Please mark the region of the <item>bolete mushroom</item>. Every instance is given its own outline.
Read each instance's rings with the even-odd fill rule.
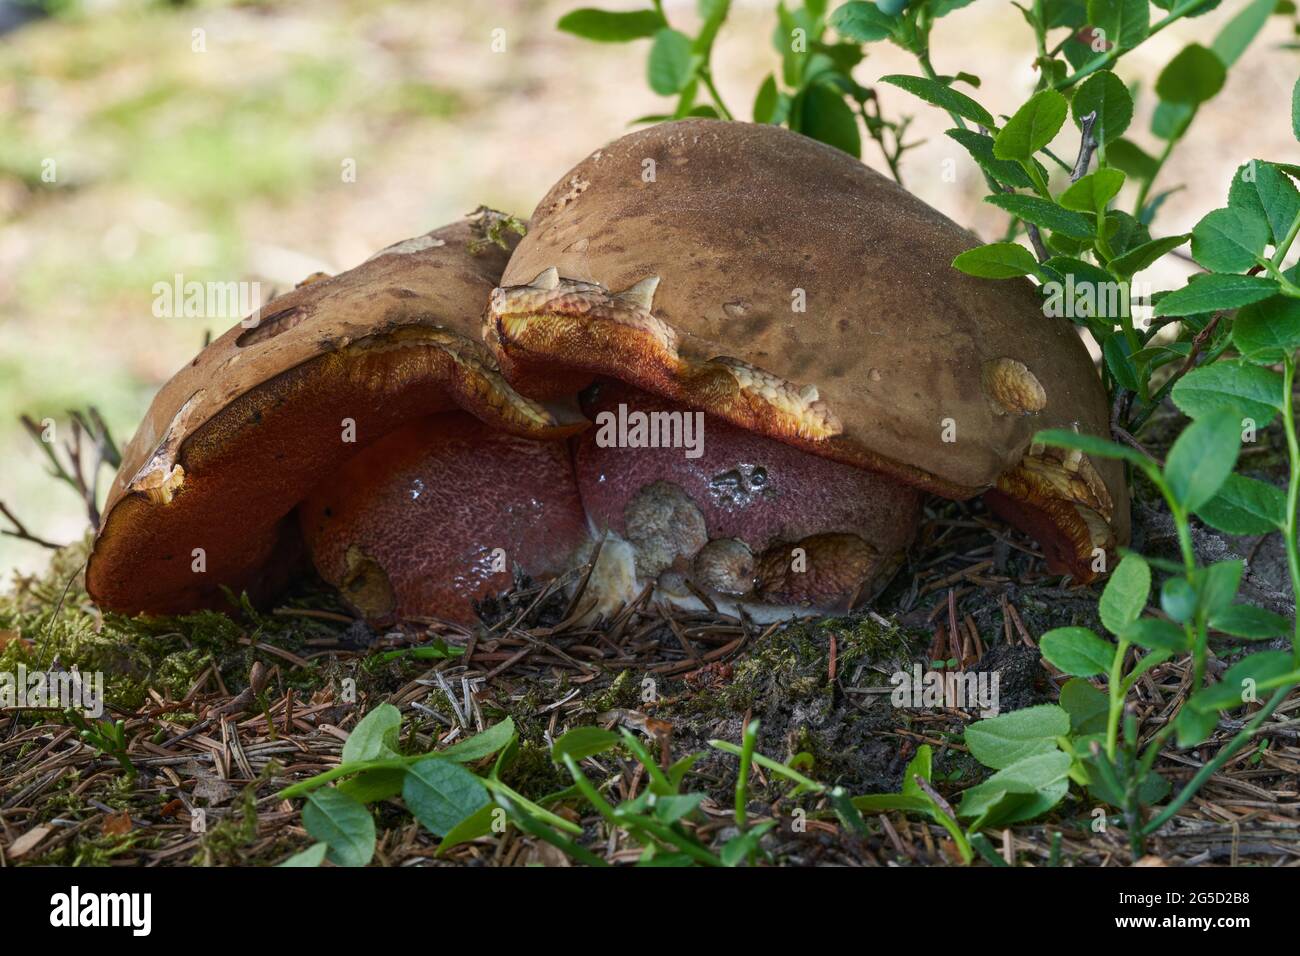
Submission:
[[[90,593],[106,610],[163,613],[221,604],[223,588],[267,594],[279,587],[304,543],[319,572],[370,620],[432,616],[471,621],[476,600],[509,585],[513,567],[541,577],[575,565],[603,542],[589,584],[606,612],[653,583],[669,601],[746,607],[758,616],[841,609],[869,597],[892,576],[916,530],[923,494],[986,499],[990,507],[1039,538],[1050,566],[1088,581],[1128,533],[1128,495],[1118,466],[1032,445],[1034,431],[1058,425],[1105,435],[1107,402],[1088,354],[1067,322],[1044,315],[1028,283],[988,283],[955,272],[949,263],[976,239],[924,203],[836,150],[776,127],[686,120],[630,134],[579,163],[543,200],[507,265],[500,249],[480,249],[467,222],[391,246],[355,270],[308,284],[273,302],[269,316],[217,339],[162,389],[124,456],[86,574]]]
[[[688,119],[634,132],[591,154],[562,178],[539,204],[490,301],[485,333],[506,378],[522,393],[543,401],[583,390],[587,413],[704,412],[703,456],[582,434],[574,461],[585,508],[595,523],[630,542],[638,580],[676,568],[695,583],[758,601],[826,606],[867,593],[895,567],[917,521],[920,492],[965,500],[982,494],[991,509],[1038,538],[1050,568],[1090,581],[1128,534],[1128,494],[1119,465],[1032,444],[1035,431],[1054,426],[1107,435],[1108,404],[1092,360],[1069,322],[1045,315],[1029,282],[985,282],[952,269],[951,260],[978,240],[935,210],[842,152],[776,126]]]
[[[510,585],[513,566],[543,575],[589,539],[563,439],[586,423],[571,405],[544,405],[519,395],[502,379],[492,354],[479,339],[482,309],[508,254],[484,238],[485,220],[463,221],[389,247],[353,270],[306,284],[271,302],[266,314],[240,324],[214,341],[162,388],[124,453],[87,569],[87,590],[102,608],[120,612],[173,613],[226,604],[222,589],[269,597],[294,570],[304,539],[321,575],[374,621],[432,611],[470,621],[473,600]]]

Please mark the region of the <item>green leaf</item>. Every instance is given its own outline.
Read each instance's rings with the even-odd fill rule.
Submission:
[[[1077,677],[1066,682],[1061,688],[1059,698],[1060,705],[1070,715],[1070,732],[1075,735],[1104,732],[1107,723],[1108,703],[1107,695],[1085,680]]]
[[[1042,656],[1063,673],[1079,677],[1088,677],[1109,672],[1115,653],[1115,646],[1084,627],[1064,627],[1054,629],[1043,635],[1039,643]]]
[[[375,844],[375,827],[373,817],[365,806],[332,787],[321,787],[309,795],[302,814],[303,826],[312,837],[328,845],[327,858],[338,866],[366,866],[373,856]]]
[[[932,16],[936,19],[940,18],[954,11],[966,7],[975,0],[930,0],[929,6]]]
[[[997,159],[993,154],[993,138],[971,129],[954,128],[945,131],[945,134],[963,146],[982,169],[1000,183],[1015,188],[1030,188],[1033,184],[1023,167],[1017,162]],[[1044,181],[1047,177],[1047,171],[1035,159],[1035,163]]]
[[[1005,279],[1035,274],[1038,269],[1037,259],[1024,247],[1014,242],[999,242],[985,245],[959,254],[953,261],[952,266],[969,275],[992,279]]]
[[[1221,29],[1211,45],[1212,50],[1226,67],[1230,67],[1237,61],[1264,26],[1269,16],[1277,5],[1277,0],[1253,0]]]
[[[1076,212],[1065,209],[1053,202],[1037,196],[1014,194],[1000,194],[984,197],[986,201],[1023,220],[1075,239],[1090,239],[1094,233],[1092,220]]]
[[[753,110],[753,119],[755,123],[769,124],[777,122],[777,113],[780,101],[779,94],[774,74],[769,74],[760,87],[755,99]]]
[[[1149,3],[1139,3],[1135,0],[1087,0],[1085,8],[1086,23],[1099,30],[1100,36],[1096,39],[1104,39],[1107,45],[1127,50],[1139,44],[1148,36],[1150,21]]]
[[[1188,510],[1195,510],[1212,498],[1233,471],[1241,445],[1241,418],[1235,411],[1223,410],[1197,418],[1181,434],[1172,447],[1166,461],[1165,474],[1173,498]]]
[[[1292,92],[1292,123],[1293,135],[1300,142],[1300,79],[1297,79]]]
[[[366,804],[390,798],[400,793],[405,779],[405,768],[375,768],[363,772],[338,784],[339,791],[361,803]]]
[[[1119,809],[1123,809],[1125,801],[1125,794],[1114,790],[1108,783],[1098,766],[1099,759],[1105,759],[1103,754],[1100,758],[1095,758],[1089,753],[1080,759],[1087,770],[1089,780],[1087,787],[1089,795]],[[1171,789],[1168,781],[1157,773],[1148,773],[1138,785],[1138,801],[1143,805],[1151,805],[1159,802],[1165,798]]]
[[[1197,43],[1191,43],[1176,55],[1158,76],[1155,90],[1160,99],[1168,102],[1195,106],[1210,99],[1220,91],[1226,79],[1226,71],[1223,61],[1211,50]]]
[[[838,7],[830,17],[829,24],[840,36],[861,43],[873,42],[890,37],[898,23],[897,19],[881,11],[874,3],[855,0]]]
[[[1197,107],[1187,104],[1162,101],[1157,104],[1151,120],[1151,132],[1163,140],[1174,141],[1183,136],[1195,114]]]
[[[1166,254],[1191,239],[1190,232],[1150,241],[1137,246],[1110,262],[1111,269],[1123,276],[1131,276],[1149,267]]]
[[[624,42],[653,36],[667,25],[662,15],[654,10],[644,10],[624,12],[614,12],[591,8],[580,8],[561,17],[556,26],[559,30],[597,42]]]
[[[1260,685],[1291,673],[1294,669],[1291,653],[1287,651],[1264,651],[1249,655],[1228,669],[1223,675],[1219,683],[1196,692],[1190,697],[1185,706],[1200,712],[1214,712],[1234,709],[1246,703],[1247,694],[1264,690]]]
[[[516,810],[522,810],[539,821],[557,829],[575,835],[581,835],[582,827],[575,823],[547,810],[539,804],[525,797],[499,780],[492,777],[484,777],[480,782],[495,796],[497,804],[505,808],[513,816]],[[549,803],[577,793],[576,787],[572,787],[541,799]]]
[[[1089,455],[1126,461],[1146,471],[1154,467],[1153,462],[1136,450],[1102,438],[1065,429],[1048,429],[1037,432],[1032,441],[1063,448],[1080,450]]]
[[[874,794],[860,795],[852,798],[852,803],[858,810],[870,813],[884,812],[897,810],[924,813],[930,813],[934,804],[925,796],[897,794],[889,794]]]
[[[674,789],[680,788],[682,781],[696,762],[705,756],[704,752],[698,752],[684,756],[673,763],[666,769],[666,775]]]
[[[494,813],[500,808],[491,802],[463,820],[445,833],[439,843],[437,854],[441,856],[453,847],[488,835],[493,832]]]
[[[660,95],[671,95],[681,92],[694,76],[694,59],[690,37],[669,27],[658,31],[655,35],[648,62],[648,81],[651,88]]]
[[[1218,715],[1216,711],[1201,711],[1185,704],[1178,712],[1174,721],[1177,745],[1182,748],[1194,747],[1208,738],[1218,724]]]
[[[1105,283],[1113,283],[1114,279],[1108,271],[1094,264],[1080,259],[1064,256],[1056,256],[1043,263],[1044,269],[1058,275],[1063,281],[1068,275],[1073,277],[1076,292],[1086,286],[1095,286]],[[1076,307],[1082,306],[1082,302],[1076,302]]]
[[[867,836],[869,832],[864,820],[858,810],[852,803],[849,792],[838,786],[832,789],[828,795],[829,801],[842,825],[860,836]]]
[[[1107,40],[1126,50],[1138,45],[1148,36],[1150,23],[1149,0],[1088,0],[1087,7],[1088,22],[1093,26],[1104,31]]]
[[[1256,186],[1258,169],[1264,164],[1260,160],[1249,160],[1237,168],[1229,188],[1228,205],[1233,208],[1241,208],[1266,218],[1266,214]]]
[[[1129,671],[1124,680],[1125,686],[1131,688],[1142,674],[1154,667],[1166,661],[1176,653],[1163,649],[1157,649],[1140,657],[1135,664]]]
[[[1050,143],[1060,130],[1065,121],[1068,110],[1068,103],[1062,94],[1051,89],[1038,92],[1012,116],[994,139],[994,154],[998,159],[1025,161],[1031,159],[1036,152]]]
[[[1275,281],[1256,276],[1210,274],[1197,277],[1186,286],[1161,298],[1154,310],[1156,316],[1180,317],[1236,308],[1268,298],[1277,292],[1279,287]]]
[[[599,727],[588,726],[575,728],[562,735],[552,746],[552,760],[560,764],[565,754],[577,761],[607,751],[618,745],[620,741],[619,735]]]
[[[976,830],[1000,827],[1040,817],[1049,811],[1063,799],[1068,791],[1069,779],[1062,779],[1029,793],[1020,793],[994,788],[983,790],[974,787],[968,804],[963,793],[963,804],[957,811],[962,815],[976,817],[969,829]],[[970,838],[971,846],[977,849],[986,860],[992,855],[994,859],[1000,859],[982,832]]]
[[[1063,192],[1058,200],[1061,206],[1071,210],[1087,213],[1096,213],[1103,212],[1109,203],[1120,190],[1125,180],[1125,174],[1121,171],[1109,168],[1101,168],[1096,171],[1082,177]]]
[[[1238,559],[1229,559],[1214,563],[1197,571],[1198,590],[1200,599],[1199,604],[1201,610],[1210,617],[1230,606],[1237,593],[1244,568],[1244,562]]]
[[[779,824],[774,820],[765,820],[753,826],[749,829],[730,839],[722,846],[719,856],[723,864],[728,867],[737,866],[753,855],[758,848],[762,836]]]
[[[665,823],[673,823],[685,817],[696,810],[707,797],[706,793],[701,792],[681,795],[653,795],[653,805],[655,817]]]
[[[1120,331],[1107,336],[1103,342],[1103,356],[1116,381],[1121,387],[1137,392],[1140,388],[1140,384],[1128,341]]]
[[[1166,579],[1161,589],[1161,607],[1175,622],[1184,623],[1192,619],[1196,611],[1199,598],[1193,585],[1187,578],[1179,576]]]
[[[1266,426],[1283,407],[1283,380],[1281,375],[1265,368],[1237,360],[1223,360],[1191,371],[1175,384],[1171,396],[1177,407],[1190,417],[1196,418],[1222,411],[1231,411],[1237,416],[1239,432],[1241,419],[1252,418],[1260,428]]]
[[[1251,211],[1228,207],[1212,211],[1201,219],[1193,229],[1191,252],[1194,259],[1208,270],[1220,272],[1239,272],[1254,266],[1262,254],[1270,236],[1269,225],[1265,219]]]
[[[1109,144],[1106,153],[1106,159],[1109,164],[1140,180],[1152,179],[1158,170],[1157,160],[1128,139],[1120,138]],[[1078,101],[1078,94],[1076,94],[1076,104]]]
[[[1244,168],[1253,170],[1253,183],[1245,183],[1252,186],[1259,200],[1259,210],[1267,218],[1270,228],[1271,240],[1275,245],[1283,241],[1300,210],[1300,192],[1291,179],[1276,164],[1259,161],[1253,161]]]
[[[963,117],[990,130],[995,128],[996,124],[992,115],[973,99],[939,82],[922,77],[894,74],[881,77],[881,81],[898,87],[932,104]]]
[[[1116,318],[1124,304],[1113,276],[1107,271],[1096,265],[1071,256],[1054,256],[1042,264],[1041,271],[1060,281],[1044,282],[1040,289],[1044,296],[1042,307],[1045,314],[1051,316],[1065,316],[1073,319]],[[1094,334],[1098,339],[1108,334],[1114,326],[1114,321],[1092,323]],[[1053,240],[1059,239],[1061,234],[1050,234]]]
[[[969,818],[985,816],[1006,794],[1021,794],[1040,796],[1047,806],[1035,801],[1028,805],[1021,805],[1005,817],[1000,818],[1000,823],[1009,823],[1039,815],[1063,798],[1068,788],[1067,775],[1072,761],[1069,755],[1055,749],[1028,756],[1000,770],[982,783],[964,791],[958,810],[959,815]],[[1065,733],[1068,729],[1068,715],[1060,711]]]
[[[1056,705],[1045,704],[1026,708],[970,724],[965,730],[965,740],[973,756],[986,766],[996,769],[1007,768],[1026,757],[1056,750],[1055,739],[1069,731],[1069,718],[1065,711]]]
[[[916,752],[905,768],[901,791],[903,795],[912,795],[920,797],[929,798],[916,782],[914,777],[919,776],[924,780],[928,782],[932,780],[932,765],[933,757],[931,745],[923,744],[918,747]]]
[[[488,794],[480,779],[458,764],[435,755],[409,766],[402,793],[407,808],[418,821],[435,835],[441,836],[451,831],[459,824],[490,803]]]
[[[1105,233],[1115,254],[1122,254],[1149,242],[1151,238],[1149,231],[1145,224],[1130,214],[1120,209],[1111,209],[1105,213]]]
[[[1191,350],[1191,343],[1187,341],[1172,341],[1164,343],[1159,343],[1140,350],[1133,355],[1133,362],[1149,363],[1152,369],[1161,367],[1174,362],[1185,362]]]
[[[462,763],[472,762],[496,753],[508,745],[516,735],[516,729],[512,719],[508,717],[476,735],[452,745],[439,752],[436,756]]]
[[[1258,535],[1285,528],[1286,496],[1282,490],[1270,484],[1236,474],[1230,476],[1214,498],[1197,509],[1197,514],[1216,529],[1235,535]]]
[[[402,720],[400,712],[391,704],[381,703],[362,718],[344,743],[340,760],[343,764],[397,756],[397,739]]]
[[[1184,6],[1187,11],[1185,16],[1189,18],[1201,17],[1217,8],[1220,4],[1220,0],[1210,0],[1210,2],[1194,4],[1190,9]],[[1152,0],[1157,7],[1167,11],[1171,11],[1181,4],[1185,4],[1185,0]]]
[[[1292,631],[1291,623],[1286,618],[1265,609],[1243,604],[1234,604],[1221,609],[1210,617],[1209,624],[1213,629],[1235,636],[1255,640],[1260,640],[1288,634]]]
[[[1071,107],[1075,124],[1082,128],[1082,117],[1092,113],[1097,113],[1093,128],[1094,139],[1099,143],[1112,143],[1127,129],[1133,117],[1134,105],[1132,97],[1124,83],[1110,70],[1101,70],[1088,77],[1080,86],[1074,96]],[[1119,166],[1109,149],[1106,156],[1111,165]]]
[[[1125,630],[1121,636],[1129,642],[1151,650],[1178,653],[1187,649],[1188,643],[1185,632],[1173,623],[1162,619],[1148,617],[1132,622]]]
[[[807,88],[800,95],[802,100],[800,132],[843,151],[856,158],[861,156],[861,140],[856,115],[840,93],[832,87],[818,83]]]
[[[312,868],[320,866],[326,856],[328,845],[323,842],[317,842],[308,848],[296,854],[281,862],[278,866],[287,868],[300,867],[307,867]]]
[[[1118,636],[1134,621],[1138,619],[1148,602],[1151,584],[1151,571],[1146,561],[1137,554],[1129,554],[1124,557],[1115,569],[1105,587],[1099,602],[1099,613],[1101,621],[1108,631]]]

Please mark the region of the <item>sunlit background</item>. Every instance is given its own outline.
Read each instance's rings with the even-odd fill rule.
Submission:
[[[163,280],[258,281],[264,294],[288,288],[312,272],[345,270],[385,246],[487,204],[525,216],[553,181],[592,149],[628,130],[630,119],[669,108],[644,81],[648,40],[626,45],[595,44],[556,31],[557,18],[579,4],[626,10],[643,4],[616,1],[360,0],[261,3],[53,2],[43,11],[0,1],[0,24],[28,20],[0,37],[0,499],[38,536],[65,543],[85,533],[85,511],[71,490],[48,477],[40,450],[17,422],[21,413],[67,426],[66,410],[95,404],[124,443],[160,384],[233,319],[155,318],[153,286]],[[1251,157],[1298,161],[1285,98],[1299,71],[1288,19],[1275,16],[1175,153],[1157,188],[1196,184],[1169,197],[1153,230],[1158,235],[1188,230],[1203,213],[1223,204],[1233,168]],[[1008,0],[978,0],[937,23],[931,44],[937,70],[980,75],[980,101],[998,113],[1011,112],[1033,89],[1033,35]],[[980,202],[983,183],[972,161],[943,133],[947,117],[887,85],[879,92],[888,115],[916,114],[908,139],[925,141],[903,157],[902,176],[909,189],[990,240],[1003,231],[1004,214]],[[771,45],[775,2],[736,0],[713,57],[719,93],[738,117],[748,118],[758,85],[780,62]],[[1121,60],[1117,73],[1149,89],[1157,72],[1190,39],[1208,40],[1243,4],[1229,0],[1208,16],[1175,24]],[[5,536],[0,539],[0,579],[45,566],[47,551]],[[868,86],[886,72],[917,72],[907,53],[882,42],[854,74]],[[1154,100],[1146,95],[1128,135],[1150,151],[1159,150],[1147,127]],[[689,32],[697,21],[694,0],[667,0],[667,19]],[[1175,260],[1142,277],[1160,288],[1183,282]],[[869,140],[864,159],[876,169],[887,169]],[[956,163],[956,183],[944,178],[945,159]]]

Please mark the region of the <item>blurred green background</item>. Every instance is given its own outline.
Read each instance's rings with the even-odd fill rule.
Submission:
[[[554,180],[592,149],[627,130],[630,118],[663,109],[644,81],[645,40],[629,46],[592,44],[554,30],[556,19],[580,2],[313,0],[309,2],[168,4],[138,0],[68,0],[0,37],[0,498],[38,535],[64,543],[85,533],[85,511],[68,488],[48,478],[40,451],[17,423],[20,413],[67,424],[65,409],[96,404],[124,444],[157,388],[205,341],[238,319],[155,318],[153,284],[173,279],[259,282],[264,296],[319,270],[334,272],[356,265],[378,249],[487,204],[525,216]],[[1159,234],[1185,230],[1222,202],[1234,167],[1253,156],[1293,157],[1285,95],[1298,71],[1288,20],[1275,16],[1247,59],[1231,71],[1227,88],[1207,107],[1162,177],[1164,188],[1190,182],[1162,210]],[[1008,1],[979,0],[936,26],[933,57],[940,72],[972,71],[984,77],[981,100],[1001,112],[1015,108],[1032,88],[1032,35]],[[903,158],[907,187],[989,240],[1002,230],[1001,212],[979,202],[983,185],[971,161],[942,133],[944,118],[888,86],[880,91],[888,114],[916,113],[911,136],[926,143]],[[759,83],[778,61],[770,43],[775,3],[738,1],[716,47],[713,67],[723,97],[745,118]],[[1208,39],[1241,5],[1229,0],[1208,16],[1176,24],[1125,58],[1119,72],[1126,81],[1147,80],[1190,39]],[[0,581],[44,567],[48,553],[32,544],[0,536]],[[887,72],[915,72],[906,54],[884,44],[856,72],[866,85]],[[694,0],[664,4],[673,23],[694,24]],[[1182,283],[1177,271],[1143,277],[1153,283]],[[886,168],[869,143],[865,159],[878,170]],[[946,159],[958,166],[956,183],[943,177]],[[643,4],[604,0],[611,10]],[[1150,97],[1133,127],[1145,127]]]

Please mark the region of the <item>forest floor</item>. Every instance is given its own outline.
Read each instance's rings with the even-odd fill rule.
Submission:
[[[82,571],[89,541],[55,552],[47,574],[25,578],[0,603],[0,671],[65,668],[105,674],[106,721],[124,720],[125,753],[111,754],[84,740],[78,724],[57,712],[0,710],[0,864],[257,865],[278,863],[311,843],[301,823],[301,803],[277,796],[282,787],[335,766],[350,729],[381,701],[403,712],[405,752],[438,750],[509,716],[520,734],[519,749],[500,779],[531,800],[545,801],[571,781],[551,760],[550,744],[577,726],[627,727],[667,763],[700,752],[682,787],[705,795],[693,830],[706,845],[733,837],[737,758],[708,745],[711,740],[738,742],[751,719],[760,721],[756,751],[855,795],[899,790],[905,765],[922,743],[935,751],[933,786],[950,801],[987,775],[961,742],[976,709],[894,707],[889,676],[913,666],[997,674],[1001,712],[1054,700],[1065,678],[1040,659],[1036,640],[1053,626],[1096,626],[1096,591],[1047,573],[1033,543],[987,516],[979,503],[932,502],[909,562],[870,611],[764,627],[722,614],[666,611],[648,595],[611,621],[583,627],[562,581],[539,587],[526,582],[486,608],[478,628],[414,621],[379,633],[353,617],[320,583],[305,582],[273,608],[260,610],[234,599],[229,610],[147,622],[100,614],[85,594]],[[1146,864],[1296,865],[1300,858],[1300,693],[1148,843]],[[788,784],[757,768],[749,786],[750,820],[777,822],[762,839],[762,859],[771,864],[947,865],[961,860],[943,827],[897,812],[868,816],[863,834],[843,827],[819,794],[790,797]],[[1074,790],[1047,818],[986,834],[999,860],[1024,865],[1116,866],[1134,862],[1121,827],[1096,828],[1095,801]],[[439,843],[395,798],[375,804],[380,863],[462,865],[568,864],[564,854],[513,827],[439,852]],[[1279,613],[1292,613],[1282,549],[1274,539],[1231,539],[1198,529],[1195,543],[1202,559],[1247,558],[1242,597]],[[1133,692],[1143,738],[1170,721],[1188,692],[1191,665],[1183,658],[1152,668]],[[641,851],[625,831],[610,831],[587,804],[561,799],[550,808],[583,828],[579,844],[613,862],[632,862]],[[641,766],[618,750],[588,759],[584,767],[612,799],[634,796],[645,783]],[[1224,715],[1214,736],[1195,750],[1165,749],[1155,768],[1175,785],[1188,780],[1243,723]],[[1134,499],[1135,548],[1152,557],[1173,554],[1168,518],[1140,485]],[[1244,472],[1274,477],[1280,458],[1268,432],[1244,459]],[[1246,646],[1218,643],[1211,670],[1221,672]],[[1175,429],[1172,414],[1149,430],[1150,442]]]

